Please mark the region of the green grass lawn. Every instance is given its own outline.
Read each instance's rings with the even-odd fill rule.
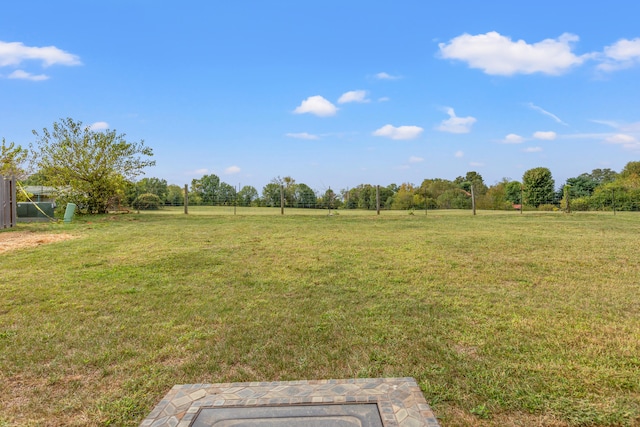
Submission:
[[[415,377],[443,426],[607,425],[640,426],[640,214],[607,214],[515,213],[431,211],[427,213],[338,211],[339,215],[328,216],[326,211],[273,210],[220,208],[191,208],[187,217],[179,208],[150,213],[78,218],[71,224],[22,224],[6,233],[24,231],[75,234],[77,239],[0,253],[0,426],[137,425],[174,384],[368,377]]]

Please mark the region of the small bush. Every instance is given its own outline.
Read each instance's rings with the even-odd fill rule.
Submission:
[[[132,205],[133,208],[139,210],[158,210],[162,205],[162,200],[157,195],[150,193],[146,193],[138,196],[134,201]]]
[[[587,197],[580,197],[582,198],[577,198],[570,201],[571,210],[578,211],[588,211],[589,209],[589,198]]]
[[[538,206],[537,210],[540,211],[557,211],[558,209],[555,205],[549,204],[542,204]]]

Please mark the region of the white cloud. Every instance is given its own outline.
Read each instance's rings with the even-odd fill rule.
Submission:
[[[332,116],[336,114],[337,108],[329,101],[322,96],[316,95],[317,96],[312,96],[302,101],[301,105],[297,107],[294,111],[295,114],[299,114],[310,113],[322,117]]]
[[[459,150],[455,152],[454,156],[457,158],[462,158],[464,156],[464,152],[460,150]]]
[[[379,99],[378,97],[378,102],[385,102],[390,101],[390,98],[388,97],[380,97]]]
[[[541,147],[528,147],[524,149],[521,151],[528,153],[532,153],[544,151],[543,150]]]
[[[231,166],[225,169],[224,172],[226,175],[230,175],[239,173],[241,171],[240,167],[233,165],[235,166]]]
[[[41,81],[49,79],[49,76],[48,76],[44,74],[34,75],[30,73],[26,72],[22,70],[15,70],[7,76],[7,78],[12,79],[21,79],[35,81]]]
[[[353,102],[362,103],[367,103],[371,101],[366,98],[367,92],[364,90],[356,90],[354,91],[349,91],[345,93],[339,98],[337,102],[341,104]]]
[[[20,42],[6,42],[0,41],[0,67],[5,66],[18,66],[23,62],[29,60],[41,61],[42,65],[46,67],[57,64],[70,66],[77,65],[82,65],[79,57],[59,49],[54,46],[40,47],[29,47]]]
[[[389,124],[388,124],[371,133],[375,136],[379,136],[388,137],[395,140],[405,140],[414,139],[418,137],[422,132],[423,128],[416,126],[403,126],[395,127]]]
[[[450,118],[442,121],[441,124],[435,129],[446,132],[459,134],[464,133],[469,133],[473,124],[477,121],[475,118],[470,116],[466,117],[457,117],[453,108],[446,108],[445,112],[446,111]]]
[[[439,43],[440,54],[443,58],[460,60],[468,63],[471,68],[481,69],[487,74],[509,76],[516,74],[525,74],[540,73],[552,75],[558,75],[567,71],[572,67],[582,64],[590,55],[577,56],[573,53],[571,44],[579,40],[578,36],[566,32],[556,39],[546,39],[536,43],[530,44],[523,40],[512,41],[510,37],[504,36],[496,32],[487,32],[489,33],[476,35],[464,34],[452,39],[447,43]]]
[[[568,126],[568,124],[563,121],[557,116],[554,114],[547,111],[540,107],[533,104],[534,103],[529,103],[528,106],[532,109],[541,113],[551,118],[558,123]]]
[[[385,72],[380,72],[375,75],[375,78],[382,80],[394,80],[402,78],[399,76],[394,76],[389,74]]]
[[[636,151],[636,150],[640,150],[640,142],[637,138],[630,135],[622,134],[617,134],[609,137],[605,139],[605,142],[612,144],[616,144],[620,145],[625,149]]]
[[[190,176],[194,176],[205,175],[209,173],[209,169],[205,168],[201,168],[199,169],[198,169],[190,171],[187,171],[183,174]]]
[[[424,161],[424,158],[415,156],[411,156],[409,159],[409,163],[419,163]]]
[[[597,68],[604,71],[613,71],[631,67],[640,63],[640,38],[636,38],[632,40],[622,39],[613,44],[604,48],[603,61]]]
[[[525,140],[522,136],[515,134],[511,133],[511,134],[506,135],[504,139],[500,142],[507,144],[519,144],[524,142]]]
[[[101,121],[100,122],[96,122],[90,125],[90,129],[95,131],[100,130],[105,130],[109,128],[109,124],[107,122]]]
[[[293,138],[299,139],[312,140],[318,140],[319,136],[307,133],[308,132],[303,132],[299,133],[287,133],[286,136]]]
[[[533,134],[533,138],[541,140],[550,140],[548,141],[554,140],[558,137],[557,136],[556,132],[550,131],[538,131]]]

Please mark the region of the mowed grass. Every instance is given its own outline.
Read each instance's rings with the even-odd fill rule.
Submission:
[[[78,239],[0,254],[0,426],[137,425],[175,384],[368,377],[415,377],[443,426],[548,426],[640,425],[640,214],[480,213],[474,217],[468,212],[382,212],[345,212],[330,216],[324,211],[247,210],[192,208],[187,216],[178,209],[150,213],[81,218],[70,224],[20,224],[17,231],[73,233]]]

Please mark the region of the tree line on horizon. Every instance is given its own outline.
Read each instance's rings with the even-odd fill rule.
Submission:
[[[294,208],[376,209],[379,203],[381,209],[403,210],[446,209],[471,209],[473,195],[477,209],[506,210],[520,209],[523,205],[526,209],[549,210],[573,210],[578,211],[615,209],[620,210],[640,210],[640,162],[629,162],[620,173],[609,169],[596,169],[570,179],[557,191],[550,169],[543,167],[529,169],[524,173],[521,181],[504,179],[490,186],[486,185],[482,176],[477,171],[470,171],[454,180],[440,179],[424,179],[420,185],[406,183],[383,186],[363,184],[336,192],[330,189],[317,191],[289,176],[274,178],[259,191],[254,187],[249,185],[238,188],[222,181],[216,174],[209,174],[192,180],[187,192],[189,205],[205,205],[255,207],[280,207],[282,199],[285,207]],[[126,202],[135,206],[135,199],[142,194],[152,194],[157,196],[157,205],[184,205],[184,188],[159,178],[144,178],[130,186],[126,194]]]
[[[189,205],[206,205],[271,207],[310,208],[377,209],[378,205],[383,209],[470,209],[474,200],[477,209],[511,210],[515,208],[575,211],[598,210],[640,210],[640,161],[631,161],[619,172],[608,169],[596,169],[568,179],[557,191],[550,169],[543,167],[526,170],[520,181],[505,178],[489,187],[478,172],[470,171],[452,180],[438,178],[424,179],[420,185],[406,183],[383,186],[363,184],[335,192],[331,189],[319,192],[289,176],[274,178],[259,191],[253,186],[236,187],[224,182],[216,174],[208,174],[192,180],[187,192]],[[169,205],[183,205],[185,200],[185,188],[156,177],[135,179],[144,173],[144,169],[155,164],[150,158],[154,152],[142,142],[132,144],[114,130],[98,131],[68,118],[54,123],[52,130],[32,131],[37,139],[35,146],[29,150],[3,140],[0,149],[0,175],[13,175],[18,177],[24,185],[42,185],[56,188],[60,206],[67,202],[76,203],[82,213],[103,213],[123,206],[138,209],[155,209]],[[33,172],[29,174],[23,165],[29,156]]]

